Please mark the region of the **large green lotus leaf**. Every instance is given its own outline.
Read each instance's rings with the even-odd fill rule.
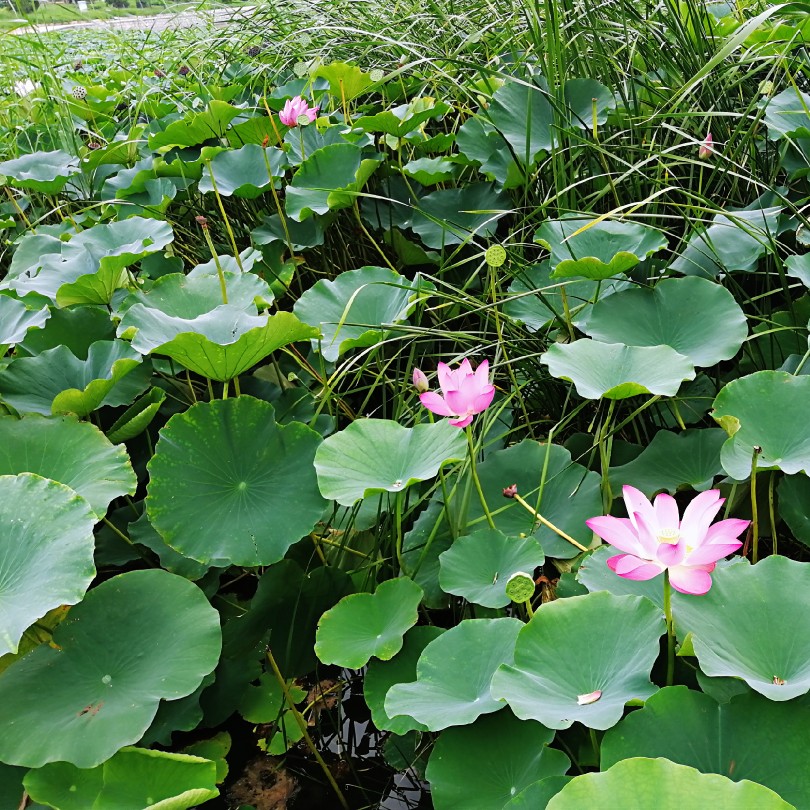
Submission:
[[[55,631],[52,645],[42,645],[9,667],[0,677],[0,698],[4,707],[4,732],[0,741],[0,761],[35,768],[50,762],[65,761],[82,768],[94,768],[124,746],[138,741],[153,720],[161,699],[174,700],[192,693],[218,662],[221,646],[219,616],[198,587],[186,580],[159,569],[131,571],[109,579],[90,591]]]
[[[180,120],[173,121],[161,131],[155,132],[149,136],[148,144],[150,149],[156,150],[168,146],[179,146],[183,147],[201,144],[208,140],[222,137],[233,119],[245,112],[221,100],[212,100],[204,111],[196,112],[189,112]]]
[[[490,184],[476,183],[461,187],[434,191],[418,200],[412,214],[410,226],[428,248],[438,249],[469,242],[476,236],[487,238],[494,236],[500,218],[509,213],[511,205],[508,195],[494,190]]]
[[[719,428],[705,429],[690,429],[677,433],[662,430],[656,433],[640,455],[626,464],[610,468],[610,481],[615,492],[623,485],[633,485],[649,497],[662,490],[672,493],[686,486],[702,491],[710,488],[714,477],[722,472],[720,457],[721,448],[728,436]]]
[[[359,499],[382,492],[401,492],[413,483],[433,478],[445,463],[462,459],[466,452],[466,442],[463,431],[450,425],[447,420],[421,424],[409,429],[391,420],[367,418],[355,421],[339,432],[327,438],[319,448],[315,456],[315,463],[320,491],[325,498],[332,499],[345,506],[351,506]]]
[[[659,639],[665,630],[661,611],[646,598],[633,596],[615,596],[605,591],[554,601],[542,606],[520,632],[515,649],[514,665],[504,664],[495,674],[492,684],[492,696],[508,703],[516,715],[522,719],[539,721],[550,728],[565,729],[577,721],[590,728],[608,729],[620,720],[628,701],[647,698],[658,689],[649,680],[650,671],[659,653]],[[594,700],[582,700],[596,691],[601,694]]]
[[[768,787],[798,807],[810,805],[810,771],[805,767],[807,749],[810,744],[810,704],[807,699],[778,703],[753,693],[739,695],[720,705],[711,696],[679,686],[662,689],[647,701],[644,708],[629,715],[605,735],[601,748],[601,768],[607,769],[620,760],[635,757],[662,757],[705,773],[716,773],[737,781],[747,779]]]
[[[424,157],[409,161],[401,170],[405,176],[415,178],[422,186],[430,186],[455,179],[459,175],[460,168],[453,158],[439,157],[430,158]]]
[[[29,309],[25,303],[7,295],[0,295],[0,346],[13,346],[24,339],[29,329],[33,328],[42,329],[50,316],[50,311],[46,305],[38,309]]]
[[[116,290],[129,282],[124,268],[164,248],[174,239],[171,226],[166,222],[149,218],[131,217],[125,220],[95,225],[71,237],[68,241],[58,241],[58,245],[30,256],[13,268],[9,275],[8,286],[22,295],[34,292],[49,298],[61,307],[79,304],[109,305]]]
[[[585,524],[585,520],[601,512],[602,506],[599,475],[572,461],[569,451],[560,445],[544,444],[531,440],[525,440],[506,449],[489,454],[478,466],[478,474],[484,496],[497,529],[511,536],[535,535],[547,557],[569,559],[580,553],[579,549],[540,523],[515,500],[503,498],[503,488],[517,483],[518,492],[524,500],[550,522],[585,546],[591,545],[593,535]],[[471,497],[466,510],[468,531],[486,525],[483,509],[477,497]],[[462,507],[462,492],[458,492],[449,506],[455,516]]]
[[[616,97],[608,88],[593,79],[585,78],[574,78],[566,81],[564,87],[564,95],[567,107],[568,125],[594,132],[594,124],[605,124],[608,119],[608,112],[616,108]]]
[[[177,574],[191,580],[199,580],[209,571],[210,566],[196,561],[184,556],[169,546],[151,525],[147,513],[143,512],[138,519],[128,524],[128,533],[131,540],[144,546],[158,556],[161,566],[172,573]],[[227,566],[227,561],[220,561],[223,568]]]
[[[605,772],[584,774],[573,779],[548,803],[547,810],[606,810],[617,807],[627,810],[682,810],[686,807],[695,808],[725,808],[739,810],[797,810],[768,788],[749,781],[735,782],[717,774],[702,774],[693,768],[673,763],[666,759],[633,758],[621,761]]]
[[[761,257],[770,251],[779,231],[779,220],[782,208],[773,206],[764,208],[758,207],[751,210],[729,211],[715,216],[711,225],[704,230],[695,230],[690,236],[686,246],[670,266],[672,272],[715,278],[723,271],[754,272],[759,266]]]
[[[541,355],[541,362],[547,366],[552,376],[573,382],[579,395],[587,399],[622,399],[645,394],[675,396],[683,380],[693,380],[696,373],[691,361],[668,346],[640,347],[603,343],[589,339],[581,339],[569,344],[552,344],[546,352]]]
[[[131,339],[133,347],[144,355],[184,333],[197,333],[214,339],[221,337],[221,332],[237,319],[239,313],[256,316],[258,312],[256,300],[272,302],[272,294],[265,283],[254,274],[224,272],[228,304],[223,303],[221,285],[216,273],[189,277],[181,273],[172,273],[157,280],[150,290],[137,292],[127,297],[122,307],[123,313],[117,333]]]
[[[412,282],[392,270],[373,266],[366,267],[341,273],[333,280],[320,280],[302,294],[293,307],[293,312],[303,322],[319,329],[322,337],[312,344],[328,362],[334,362],[343,353],[353,348],[371,346],[382,341],[392,325],[406,320],[421,292],[427,293],[428,285],[418,277]]]
[[[418,659],[426,646],[444,632],[442,628],[424,625],[411,628],[405,635],[403,647],[392,659],[387,661],[373,660],[369,662],[363,684],[363,696],[371,712],[372,720],[377,729],[390,731],[394,734],[403,735],[412,730],[427,731],[427,727],[408,716],[402,715],[392,718],[386,713],[384,705],[387,692],[394,684],[412,682],[417,678],[416,668]]]
[[[607,343],[622,343],[629,346],[650,346],[667,345],[690,360],[696,366],[706,367],[731,358],[738,352],[748,333],[746,317],[730,292],[720,285],[700,277],[662,279],[654,288],[633,288],[624,290],[597,302],[582,329],[592,338]]]
[[[269,189],[271,183],[284,176],[289,164],[285,153],[277,147],[269,147],[263,148],[257,144],[247,144],[241,148],[218,153],[205,167],[198,185],[199,191],[203,193],[213,192],[215,183],[217,192],[223,196],[234,196],[247,199],[254,199]]]
[[[607,591],[614,595],[621,596],[627,595],[636,596],[644,596],[663,610],[663,577],[659,576],[649,580],[640,581],[628,579],[617,575],[607,566],[607,559],[620,553],[615,547],[604,544],[583,560],[577,572],[577,580],[581,583],[591,592]]]
[[[810,96],[794,87],[790,87],[772,97],[763,99],[761,105],[764,109],[763,119],[768,131],[768,135],[771,140],[779,140],[788,135],[798,133],[800,137],[810,137]]]
[[[559,220],[548,220],[542,223],[533,240],[551,252],[550,264],[554,278],[578,276],[596,280],[606,279],[627,271],[645,259],[668,246],[665,235],[656,229],[636,223],[608,219],[600,220],[578,215],[572,215]]]
[[[710,676],[731,676],[744,679],[754,690],[773,700],[786,701],[810,691],[810,628],[805,620],[806,610],[810,604],[810,569],[807,564],[772,555],[753,566],[741,564],[718,567],[712,575],[713,583],[709,593],[699,598],[678,594],[673,595],[673,611],[679,638],[691,632],[693,648],[703,672]],[[739,615],[747,616],[745,624],[739,622]]]
[[[544,261],[519,273],[509,286],[508,293],[513,296],[504,303],[504,312],[508,317],[525,325],[535,332],[554,322],[565,323],[565,304],[567,303],[574,324],[578,326],[586,320],[597,297],[601,299],[628,285],[624,280],[605,282],[589,279],[552,279],[549,261]]]
[[[744,480],[750,475],[754,445],[761,448],[757,461],[758,468],[777,467],[787,474],[810,473],[810,424],[807,419],[807,404],[810,399],[810,375],[795,376],[786,372],[765,370],[734,380],[721,389],[714,401],[711,415],[730,436],[721,450],[721,462],[726,472],[737,480]]]
[[[220,795],[216,785],[216,763],[197,756],[126,746],[111,758],[95,768],[83,770],[67,762],[53,762],[28,773],[24,781],[25,788],[33,800],[61,810],[188,810]]]
[[[14,181],[15,186],[49,194],[58,193],[66,184],[68,179],[81,172],[78,158],[60,150],[46,152],[35,152],[0,163],[0,175],[4,175]]]
[[[169,356],[197,374],[222,382],[237,377],[279,348],[301,340],[310,340],[319,333],[317,329],[302,323],[291,313],[282,311],[273,315],[251,316],[241,312],[225,314],[220,307],[219,317],[209,322],[206,330],[209,336],[193,333],[180,334],[153,351],[158,354]],[[238,337],[232,340],[235,333]]]
[[[779,508],[779,514],[788,526],[796,539],[810,547],[810,511],[807,506],[810,502],[810,477],[804,474],[783,477],[777,488]]]
[[[533,165],[540,154],[551,150],[557,142],[557,137],[554,127],[554,112],[546,91],[534,85],[512,81],[508,81],[494,93],[486,111],[486,116],[502,135],[509,145],[516,159],[525,166]]]
[[[496,712],[503,706],[503,702],[491,696],[490,691],[493,675],[500,665],[513,661],[515,642],[523,623],[513,618],[466,619],[431,642],[425,647],[417,662],[415,682],[395,684],[387,693],[384,706],[386,714],[392,719],[402,714],[412,718],[432,731],[438,731],[452,726],[469,724],[481,715]]]
[[[119,402],[105,401],[119,381],[139,367],[142,356],[123,341],[98,341],[90,346],[86,360],[80,360],[65,346],[60,346],[33,357],[15,358],[0,376],[0,397],[19,412],[47,414],[72,413],[83,418],[103,404],[123,404]],[[143,387],[135,391],[135,396],[149,384],[145,379]]]
[[[428,120],[440,118],[452,109],[450,105],[444,102],[438,102],[433,98],[425,97],[415,99],[408,103],[375,114],[363,116],[354,121],[354,126],[361,128],[367,132],[380,132],[395,138],[401,138],[418,129]]]
[[[799,255],[792,255],[785,260],[785,271],[787,275],[799,279],[805,286],[810,288],[810,253],[806,253]]]
[[[382,582],[373,593],[361,593],[348,595],[320,618],[316,635],[315,652],[321,662],[351,669],[359,669],[367,664],[372,657],[387,661],[399,652],[402,647],[404,633],[418,621],[418,607],[422,598],[422,589],[406,576]]]
[[[362,147],[346,142],[327,145],[310,154],[299,167],[286,191],[286,214],[294,220],[301,221],[315,214],[325,214],[332,210],[353,206],[366,182],[380,164],[377,159],[364,158]]]
[[[152,525],[176,551],[199,562],[217,564],[220,560],[243,566],[269,565],[283,558],[289,547],[310,532],[320,517],[325,504],[318,491],[313,461],[321,436],[301,423],[278,426],[272,405],[245,395],[234,399],[197,403],[185,412],[173,416],[161,431],[156,451],[148,466],[150,477],[146,507]]]
[[[0,524],[3,528],[0,553],[0,655],[17,652],[22,635],[28,627],[51,610],[61,605],[74,605],[81,600],[95,575],[93,560],[94,545],[93,527],[96,521],[88,503],[67,486],[29,473],[17,475],[0,475]]]
[[[426,776],[430,783],[433,803],[436,810],[493,810],[502,808],[514,797],[539,780],[563,775],[571,763],[562,751],[548,747],[555,733],[537,723],[529,723],[518,720],[506,709],[493,714],[481,717],[473,724],[446,730],[438,738],[428,764]]]
[[[511,600],[506,594],[506,584],[511,576],[521,571],[532,575],[535,568],[543,564],[545,557],[539,544],[534,537],[524,538],[506,535],[496,529],[482,528],[470,535],[457,538],[451,547],[439,556],[440,566],[439,581],[444,592],[462,597],[473,603],[492,608],[505,607]]]
[[[43,418],[37,415],[32,415],[19,419],[12,417],[0,417],[0,475],[12,475],[27,472],[51,479],[69,487],[87,501],[99,520],[105,515],[109,504],[114,498],[127,494],[134,495],[137,482],[125,448],[111,444],[100,430],[88,422],[80,422],[72,417]]]

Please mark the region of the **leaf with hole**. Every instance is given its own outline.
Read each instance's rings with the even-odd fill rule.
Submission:
[[[517,639],[513,665],[505,664],[495,673],[492,684],[492,697],[506,701],[517,716],[525,720],[535,720],[550,728],[560,729],[569,728],[576,720],[590,728],[605,729],[615,725],[623,715],[625,705],[632,700],[644,700],[658,689],[649,680],[650,671],[659,653],[659,639],[665,630],[660,610],[647,599],[633,596],[614,596],[606,591],[559,600],[544,605],[521,631]],[[577,638],[577,644],[566,643],[566,639]],[[596,694],[595,700],[583,699]]]
[[[0,676],[0,698],[4,706],[4,732],[0,741],[0,761],[35,768],[50,762],[66,761],[83,769],[96,767],[124,746],[137,742],[153,720],[161,699],[175,700],[193,692],[218,661],[221,645],[219,617],[199,588],[182,578],[157,569],[133,571],[116,576],[93,588],[56,629],[52,646],[42,645],[13,664]],[[47,735],[31,734],[31,728],[48,729]]]

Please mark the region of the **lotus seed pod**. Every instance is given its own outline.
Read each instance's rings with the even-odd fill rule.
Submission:
[[[535,582],[530,574],[523,572],[517,572],[510,577],[506,584],[506,595],[513,601],[517,603],[523,603],[529,600],[533,596],[535,589]]]
[[[84,86],[78,85],[72,89],[72,94],[75,98],[79,100],[83,100],[87,97],[88,91]]]
[[[486,250],[485,257],[488,265],[494,268],[500,267],[505,263],[507,256],[505,249],[499,245],[492,245]]]
[[[382,81],[384,74],[381,69],[373,69],[369,75],[372,82],[376,83]]]

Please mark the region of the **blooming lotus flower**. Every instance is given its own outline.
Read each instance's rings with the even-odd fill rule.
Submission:
[[[300,117],[305,116],[310,124],[314,122],[319,110],[319,106],[309,107],[308,103],[300,96],[295,96],[294,98],[288,99],[279,115],[281,123],[289,127],[296,127]]]
[[[490,384],[488,360],[484,360],[474,372],[468,359],[464,359],[456,370],[451,370],[447,364],[440,362],[438,366],[438,376],[441,392],[427,391],[420,394],[421,403],[429,410],[438,415],[452,417],[450,424],[462,428],[470,424],[475,414],[482,412],[489,406],[494,396],[494,386]]]
[[[707,132],[706,137],[699,148],[698,155],[700,159],[707,159],[713,154],[713,141],[711,132]]]
[[[732,519],[711,523],[725,500],[719,497],[719,490],[709,490],[698,495],[687,505],[681,520],[676,500],[667,494],[659,494],[651,504],[640,490],[625,485],[623,495],[629,518],[602,516],[589,519],[585,522],[598,536],[625,553],[608,558],[607,565],[618,575],[631,580],[648,580],[667,570],[672,587],[682,593],[701,595],[710,589],[712,582],[710,574],[718,561],[741,547],[742,543],[737,538],[748,527],[749,521]]]

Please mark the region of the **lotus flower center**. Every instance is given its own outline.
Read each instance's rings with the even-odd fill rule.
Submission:
[[[676,529],[669,528],[671,529],[662,529],[659,531],[658,538],[659,543],[673,544],[677,544],[679,537],[679,531]]]

